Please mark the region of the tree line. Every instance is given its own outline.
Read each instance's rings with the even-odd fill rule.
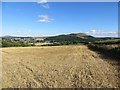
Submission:
[[[0,41],[0,47],[21,47],[34,46],[34,44],[25,43],[21,42],[17,42],[7,41]]]

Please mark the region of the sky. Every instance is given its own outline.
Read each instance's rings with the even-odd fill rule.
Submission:
[[[118,29],[118,3],[116,2],[3,2],[2,5],[2,34],[3,36],[7,35],[14,36],[30,36],[34,37],[53,36],[62,34],[77,33],[84,33],[97,37],[117,37]]]

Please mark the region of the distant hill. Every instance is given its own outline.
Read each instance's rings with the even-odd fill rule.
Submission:
[[[96,40],[96,38],[92,36],[84,34],[85,33],[71,33],[73,34],[61,35],[49,37],[48,36],[45,40],[53,42],[67,42],[65,41],[72,42],[92,42]]]
[[[72,33],[67,35],[70,35],[68,36],[80,37],[84,37],[89,36],[83,33]]]
[[[12,36],[6,35],[8,36],[4,36],[1,38],[33,38],[31,37],[22,37],[16,36]]]
[[[83,33],[71,33],[73,34],[68,34],[69,36],[82,38],[85,39],[95,39],[95,37],[88,35],[87,35]]]
[[[13,36],[5,35],[7,36],[3,36],[2,38],[13,38]]]

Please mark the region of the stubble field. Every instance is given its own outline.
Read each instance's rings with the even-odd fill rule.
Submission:
[[[53,46],[47,47],[48,46],[44,47],[31,47],[7,48],[3,48],[2,51],[2,79],[3,77],[2,83],[2,87],[5,88],[10,88],[8,87],[15,88],[75,88],[79,87],[88,88],[94,88],[98,87],[102,88],[114,88],[119,86],[119,80],[117,68],[112,65],[99,56],[100,55],[90,50],[85,46]]]

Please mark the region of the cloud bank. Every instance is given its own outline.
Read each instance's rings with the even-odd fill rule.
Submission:
[[[118,36],[118,32],[117,31],[111,32],[107,32],[100,30],[92,29],[94,30],[91,30],[85,33],[87,34],[97,36],[106,36],[104,37],[109,36],[114,36],[112,37],[117,36]]]

